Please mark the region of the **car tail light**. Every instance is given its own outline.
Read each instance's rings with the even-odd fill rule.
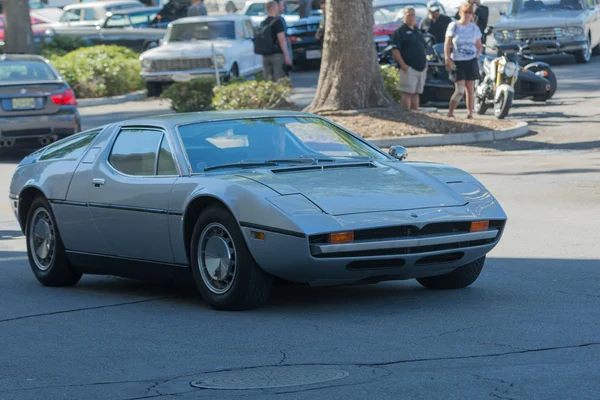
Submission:
[[[290,41],[293,43],[295,43],[297,40],[298,39],[297,36],[292,35],[291,37],[290,35]]]
[[[341,232],[333,233],[329,234],[329,243],[335,244],[352,242],[354,239],[354,232],[349,231],[351,232]]]
[[[477,232],[484,231],[488,230],[489,226],[489,221],[485,220],[486,221],[475,221],[471,222],[470,229],[471,232]]]
[[[77,101],[74,93],[72,89],[67,89],[64,91],[56,94],[50,95],[50,97],[54,103],[54,104],[61,105],[77,105]]]

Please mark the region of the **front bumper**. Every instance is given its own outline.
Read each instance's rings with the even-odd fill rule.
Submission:
[[[48,115],[9,116],[0,117],[0,137],[14,139],[18,140],[25,139],[39,138],[53,136],[62,137],[72,135],[80,130],[80,115],[76,107],[68,107],[64,106],[59,113]]]
[[[534,54],[541,55],[556,54],[564,52],[571,52],[585,49],[587,45],[587,39],[583,37],[579,38],[560,40],[530,40],[528,48],[523,50],[523,54]],[[516,53],[519,49],[519,45],[524,46],[526,41],[509,41],[505,42],[497,42],[496,45],[499,51],[506,53]]]
[[[140,75],[144,80],[146,82],[151,82],[168,83],[204,77],[214,78],[216,74],[214,69],[201,69],[199,70],[166,71],[154,72],[141,72]],[[225,78],[229,74],[228,70],[222,68],[218,70],[218,72],[221,79]]]
[[[289,281],[317,286],[354,284],[362,281],[373,282],[384,280],[403,280],[444,274],[484,256],[497,245],[503,233],[504,223],[499,226],[493,227],[486,231],[455,234],[438,234],[416,237],[398,237],[391,239],[364,240],[346,244],[319,244],[309,243],[309,238],[294,236],[276,232],[266,232],[264,240],[257,240],[251,232],[257,229],[243,227],[242,230],[251,252],[258,264],[269,274]]]

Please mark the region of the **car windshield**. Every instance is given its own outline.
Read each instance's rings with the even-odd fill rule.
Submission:
[[[167,34],[167,41],[172,42],[180,42],[200,40],[216,40],[218,39],[235,40],[235,27],[233,21],[212,21],[210,22],[204,22],[184,23],[171,25]]]
[[[537,0],[511,0],[508,12],[508,14],[513,15],[532,13],[543,11],[572,10],[583,10],[584,8],[582,0],[547,0],[543,1]]]
[[[10,84],[14,82],[33,81],[37,81],[56,80],[58,77],[46,63],[39,61],[0,61],[0,84]]]
[[[194,173],[202,173],[206,168],[241,163],[251,163],[255,165],[269,161],[278,163],[300,163],[311,162],[311,159],[332,162],[358,161],[371,159],[382,160],[391,160],[385,153],[360,141],[340,128],[322,119],[314,117],[282,117],[233,120],[190,124],[177,128]],[[240,168],[245,166],[240,164]]]
[[[408,6],[412,6],[415,10],[417,21],[427,16],[428,12],[425,4],[419,3],[400,3],[402,4],[388,5],[374,8],[374,21],[376,25],[391,23],[402,23],[404,9]]]

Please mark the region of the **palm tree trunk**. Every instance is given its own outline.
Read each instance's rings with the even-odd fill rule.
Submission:
[[[36,52],[31,26],[29,11],[30,10],[28,0],[5,0],[4,10],[5,20],[4,24],[5,34],[5,44],[4,49],[5,53],[14,53],[35,54]]]

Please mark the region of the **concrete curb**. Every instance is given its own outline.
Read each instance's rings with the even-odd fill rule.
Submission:
[[[132,101],[136,101],[143,100],[147,98],[147,90],[143,90],[135,92],[129,94],[111,97],[97,98],[85,98],[77,100],[79,107],[88,107],[105,105],[114,104],[118,104]]]
[[[405,137],[373,139],[369,141],[379,147],[383,148],[387,148],[394,145],[400,145],[406,147],[420,147],[469,144],[484,142],[491,142],[521,137],[529,134],[529,127],[527,122],[521,121],[517,121],[516,127],[502,130],[447,134],[418,135]]]

